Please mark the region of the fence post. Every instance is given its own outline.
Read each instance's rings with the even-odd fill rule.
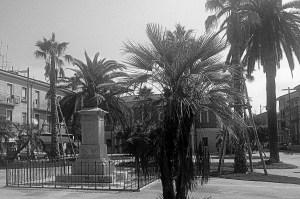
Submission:
[[[81,163],[80,172],[80,179],[81,183],[80,181],[81,185],[81,189],[83,189],[83,182],[82,177],[83,179],[82,170],[82,159],[81,161],[80,165]]]
[[[111,179],[110,176],[111,177],[110,164],[110,160],[108,161],[109,165],[109,171],[108,169],[109,174],[109,181]],[[109,191],[111,188],[111,183],[109,183]],[[104,168],[103,166],[103,172],[104,170],[105,166]],[[105,164],[104,162],[103,164]],[[104,171],[104,173],[105,173],[105,172]]]
[[[56,168],[57,164],[56,166],[56,161],[57,160],[53,159],[54,167],[54,186],[56,189]]]
[[[43,176],[44,171],[43,173],[44,167],[44,161],[40,161],[39,159],[39,166],[40,172],[39,172],[41,176],[42,183],[42,187],[44,187],[44,174]],[[46,178],[45,181],[46,183]]]
[[[135,159],[137,166],[137,171],[138,183],[137,181],[138,185],[137,189],[139,190],[140,188],[140,171],[139,164],[139,160],[140,159],[136,158]]]
[[[31,160],[29,160],[29,184],[31,188]]]
[[[8,159],[6,162],[6,186],[8,186],[8,170],[9,172],[8,165]]]
[[[97,188],[97,163],[95,159],[95,165],[94,163],[95,171],[94,177],[95,183],[95,191]]]

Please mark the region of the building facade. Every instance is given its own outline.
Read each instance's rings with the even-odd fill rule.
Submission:
[[[0,70],[0,115],[6,117],[6,119],[11,121],[15,123],[23,124],[32,123],[38,127],[42,127],[43,123],[45,125],[49,124],[50,110],[48,104],[48,100],[46,99],[46,95],[49,89],[49,84],[45,82],[23,76],[15,72],[11,72]],[[57,94],[58,98],[66,95],[72,91],[64,89],[57,89]]]
[[[279,103],[278,126],[279,136],[279,143],[285,143],[300,144],[300,116],[299,118],[300,112],[300,107],[299,109],[300,103],[300,85],[299,85],[294,88],[290,89],[289,93],[281,96],[277,98],[277,99]]]
[[[50,116],[50,109],[48,101],[46,98],[46,95],[49,89],[49,84],[45,82],[34,79],[21,75],[16,72],[1,70],[0,68],[0,116],[5,118],[10,121],[16,124],[24,125],[28,125],[36,129],[42,129],[42,137],[46,145],[50,140],[49,126]],[[57,89],[57,97],[60,98],[72,92],[65,89]]]
[[[195,115],[195,121],[191,130],[190,136],[192,144],[193,150],[200,145],[207,145],[209,149],[210,153],[214,153],[218,152],[218,146],[217,144],[221,134],[221,130],[220,125],[214,113],[208,110],[203,110]],[[142,124],[148,118],[156,121],[153,123],[157,123],[163,119],[163,112],[160,105],[156,105],[155,110],[145,110],[146,109],[144,106],[142,111],[140,106],[136,106],[142,100],[146,101],[148,100],[136,95],[133,96],[127,96],[122,98],[125,102],[130,109],[131,107],[134,124]],[[125,140],[118,138],[117,133],[120,129],[116,131],[109,129],[110,125],[105,125],[105,136],[108,149],[108,153],[123,153],[122,144]],[[153,94],[150,96],[151,100],[158,100],[161,96],[158,94]]]
[[[209,152],[212,153],[217,153],[220,146],[219,145],[219,141],[221,133],[221,126],[218,121],[214,113],[208,110],[202,110],[196,114],[196,118],[194,126],[195,126],[195,130],[191,132],[194,138],[191,142],[194,142],[194,146],[199,146],[200,142],[203,146],[204,145],[208,146]]]

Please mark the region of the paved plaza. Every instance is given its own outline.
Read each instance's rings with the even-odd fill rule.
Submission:
[[[290,184],[247,181],[234,180],[230,179],[211,178],[208,184],[200,188],[191,195],[195,199],[201,198],[222,199],[299,199],[300,193],[300,185]],[[5,187],[5,170],[0,170],[0,184],[1,182],[0,195],[0,199],[15,199],[19,198],[30,199],[67,199],[78,198],[91,199],[95,198],[112,199],[131,199],[135,198],[150,199],[158,198],[161,193],[161,185],[159,181],[153,183],[144,188],[139,192],[92,191],[63,190],[24,188],[21,189],[17,188],[9,188]],[[268,170],[270,174],[274,174],[300,178],[300,168],[295,169],[278,169]],[[300,154],[291,154],[281,153],[281,159],[286,163],[294,164],[300,167]],[[259,172],[261,170],[255,170]]]

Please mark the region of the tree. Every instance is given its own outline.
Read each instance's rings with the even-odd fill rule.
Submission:
[[[197,112],[205,108],[214,112],[217,116],[225,122],[237,122],[237,120],[232,120],[233,116],[228,103],[232,102],[235,95],[234,91],[230,88],[231,76],[220,72],[226,69],[224,65],[219,63],[219,53],[223,51],[225,47],[225,43],[213,34],[207,34],[198,38],[194,36],[191,30],[186,31],[181,25],[177,25],[174,32],[163,29],[160,25],[148,24],[146,31],[150,42],[147,46],[130,42],[126,43],[124,51],[128,54],[128,63],[133,67],[140,71],[144,71],[138,79],[138,83],[152,83],[157,89],[161,91],[161,96],[163,103],[163,120],[161,125],[157,127],[158,143],[156,150],[156,157],[160,170],[163,189],[163,197],[170,199],[178,198],[182,199],[187,198],[188,191],[192,188],[196,176],[195,169],[195,163],[192,156],[190,134],[193,118]],[[207,177],[207,169],[203,172],[205,180]]]
[[[107,118],[111,124],[118,122],[123,125],[126,125],[126,118],[125,114],[127,109],[120,97],[120,95],[129,91],[127,83],[126,83],[128,76],[125,72],[121,71],[126,67],[113,60],[99,59],[99,53],[96,53],[92,61],[86,52],[85,53],[86,63],[74,58],[73,58],[72,62],[76,69],[70,69],[75,72],[74,76],[65,80],[66,84],[62,87],[71,88],[77,92],[73,93],[63,98],[60,103],[62,107],[62,111],[66,120],[69,121],[76,111],[80,110],[83,108],[90,108],[99,107],[109,113]]]
[[[276,3],[272,0],[252,0],[249,8],[257,13],[260,19],[260,24],[253,24],[250,29],[250,35],[244,59],[244,62],[247,67],[248,74],[251,74],[255,68],[255,63],[260,63],[266,76],[267,109],[268,121],[268,127],[270,143],[270,162],[279,162],[280,160],[279,156],[277,124],[276,103],[276,84],[275,80],[277,68],[280,68],[280,61],[285,53],[291,72],[294,68],[294,55],[300,62],[300,17],[299,13],[300,9],[300,1],[292,1],[283,5],[280,0]]]
[[[64,60],[69,61],[71,60],[71,56],[65,55],[65,51],[67,47],[68,43],[64,42],[60,43],[55,40],[55,35],[53,32],[50,39],[43,38],[43,40],[37,41],[36,44],[37,49],[34,53],[37,58],[41,58],[45,60],[45,78],[49,78],[50,82],[49,97],[50,95],[51,118],[51,146],[51,158],[56,158],[58,154],[57,129],[56,124],[57,124],[56,95],[56,83],[58,76],[63,77],[64,73],[62,66],[64,65]]]
[[[6,119],[5,117],[1,116],[0,117],[0,155],[2,155],[4,151],[4,147],[7,147],[8,141],[8,139],[13,137],[14,135],[14,133],[12,127],[12,122],[7,120]],[[0,157],[1,160],[3,158],[1,157]],[[3,143],[4,140],[4,145]]]
[[[234,70],[233,73],[233,80],[234,87],[237,92],[243,93],[243,68],[240,62],[243,50],[245,48],[245,44],[247,40],[249,23],[253,23],[258,20],[256,13],[246,9],[247,3],[250,1],[244,0],[206,0],[206,9],[216,12],[208,17],[205,23],[206,29],[209,30],[216,25],[217,20],[222,20],[220,27],[219,33],[225,32],[227,39],[230,44],[230,48],[227,57],[227,63],[231,65]],[[243,173],[247,172],[246,158],[245,149],[246,143],[245,132],[237,132],[238,137],[235,148],[236,148],[234,170],[238,173]],[[239,117],[243,117],[243,107],[240,105],[244,103],[236,98],[234,105],[234,110],[241,116]],[[238,131],[237,129],[234,131]]]
[[[16,150],[12,153],[8,155],[8,159],[11,160],[15,160],[22,151],[27,147],[27,158],[30,159],[36,158],[34,152],[37,151],[43,150],[45,149],[43,140],[40,137],[40,135],[43,130],[43,128],[39,129],[35,127],[30,131],[28,125],[24,125],[16,124],[14,122],[13,126],[16,136],[15,135],[16,141]],[[52,154],[48,152],[50,151],[45,151],[49,157]]]

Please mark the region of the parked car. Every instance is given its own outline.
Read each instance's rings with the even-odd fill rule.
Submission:
[[[287,143],[280,143],[279,146],[279,150],[288,150],[288,148],[289,148]]]

